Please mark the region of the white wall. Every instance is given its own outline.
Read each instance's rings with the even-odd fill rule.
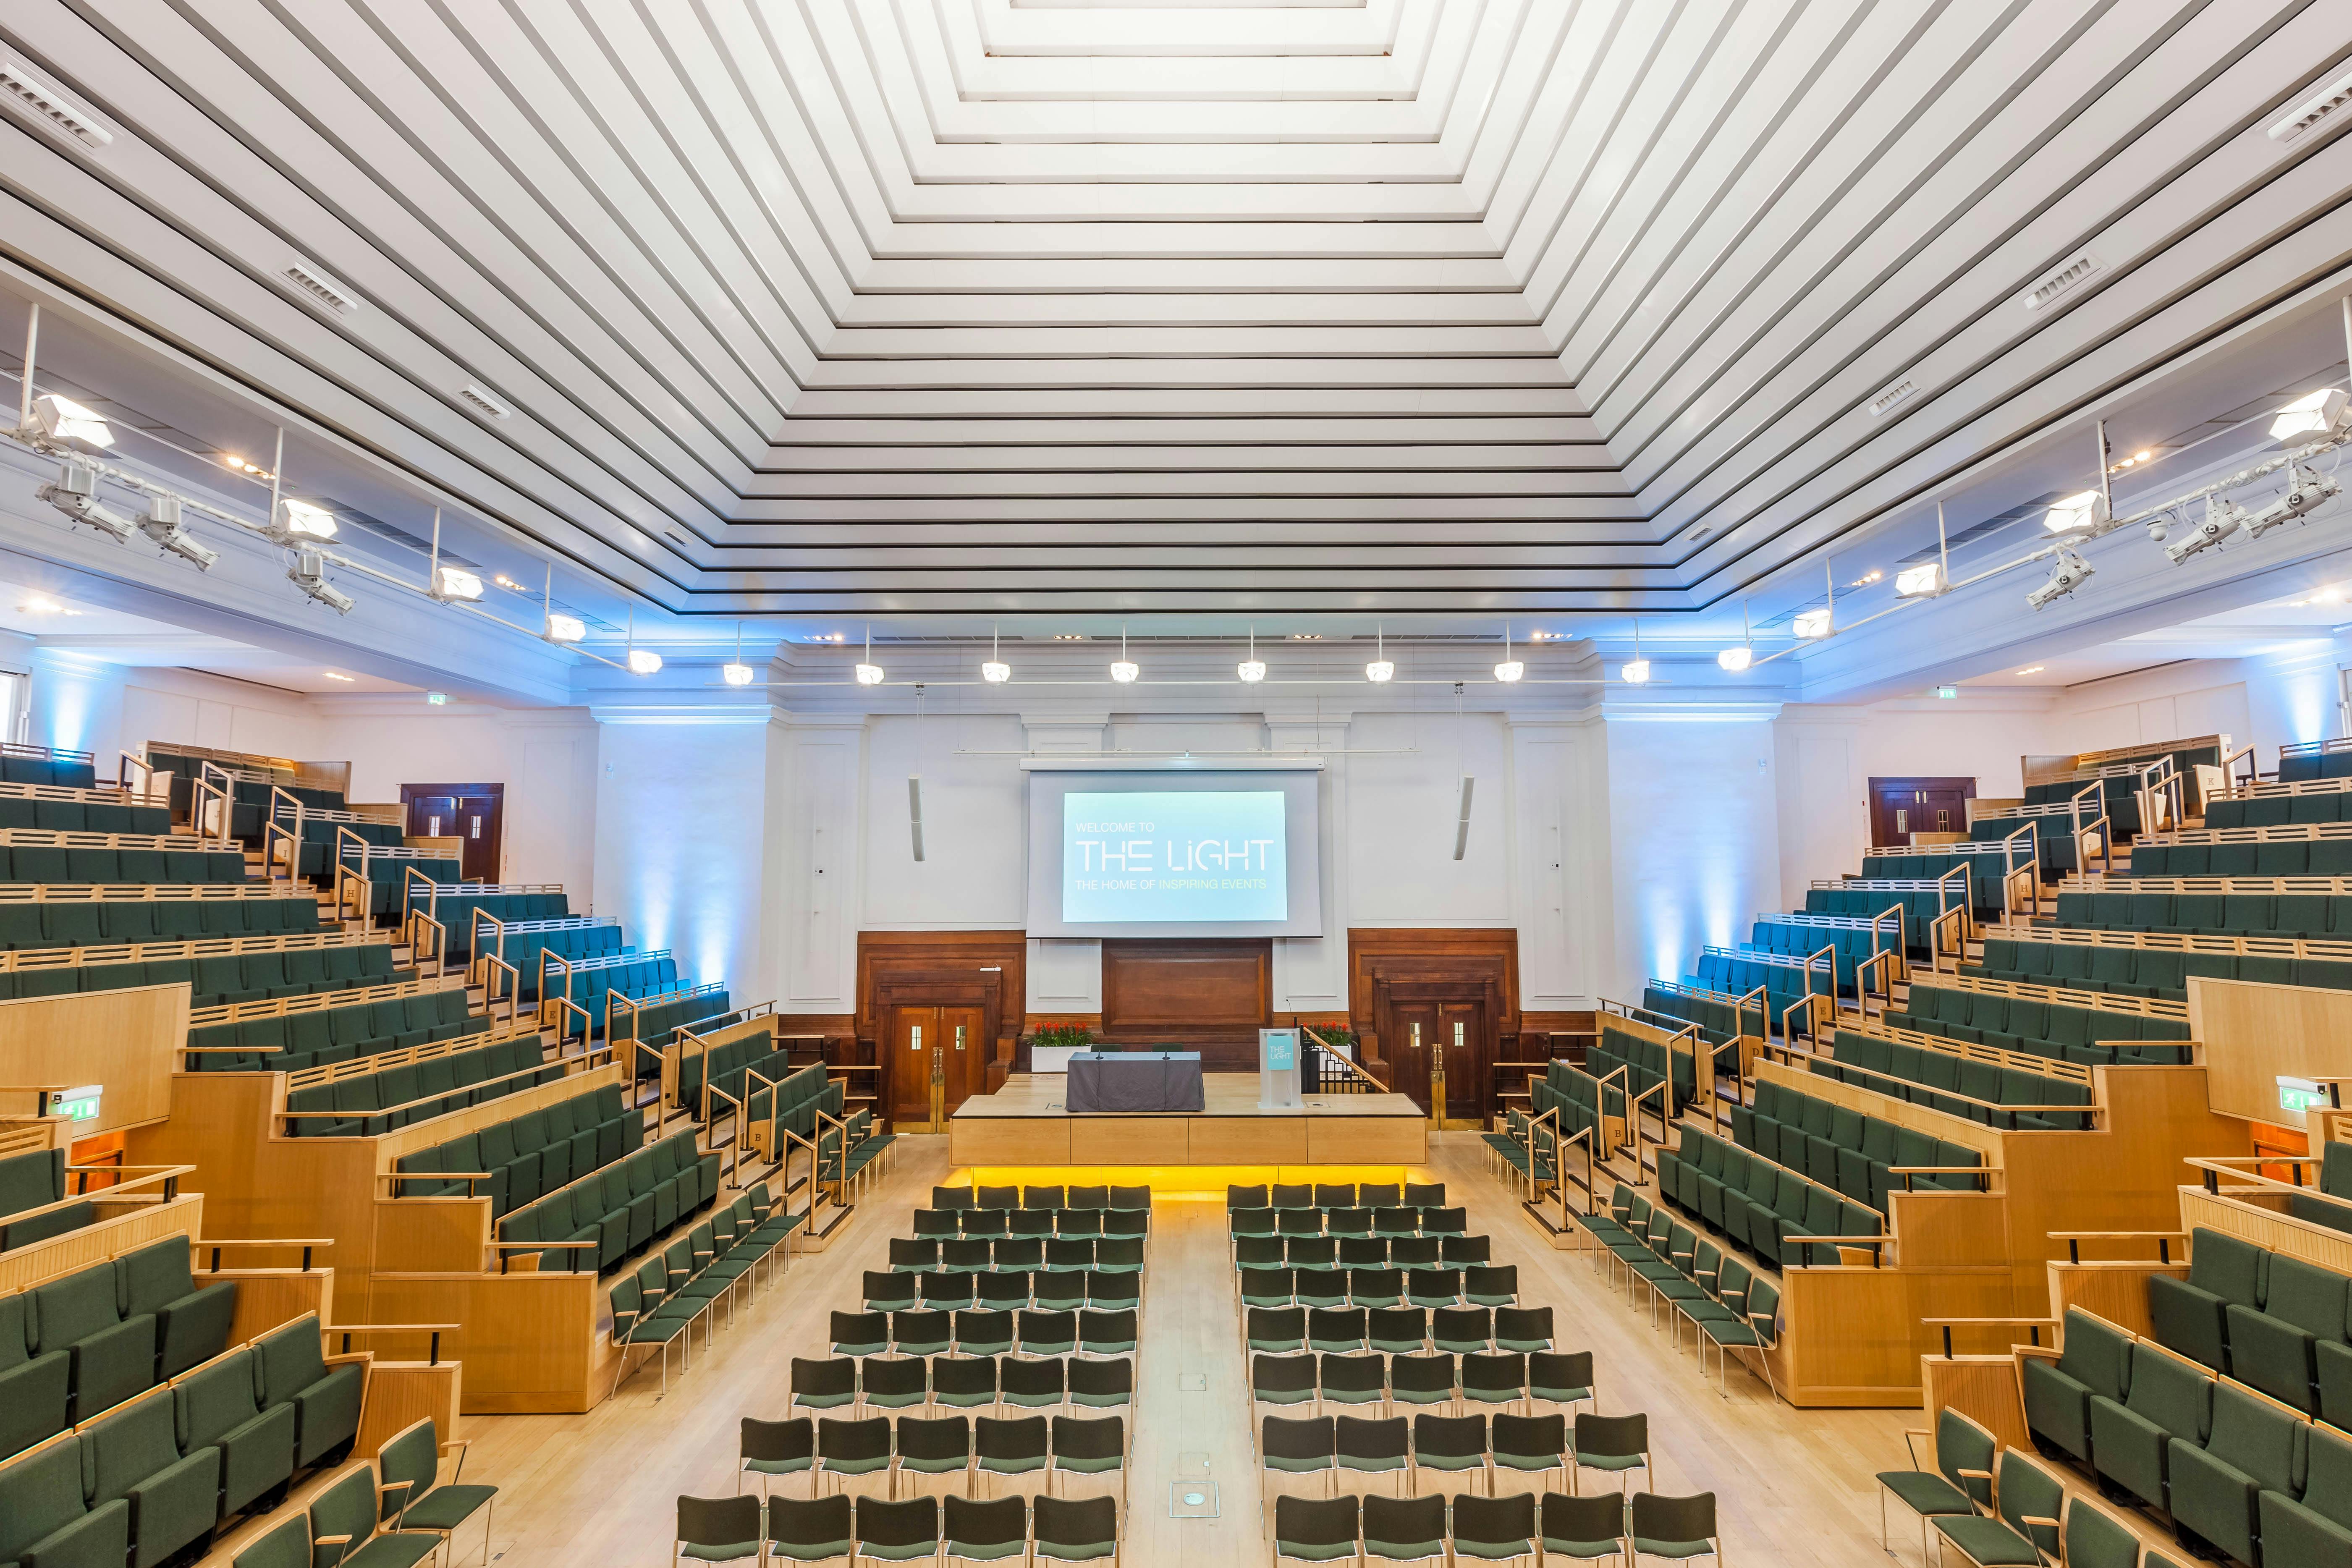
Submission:
[[[767,849],[768,726],[763,722],[698,723],[605,722],[599,727],[593,817],[595,910],[620,915],[631,942],[644,952],[672,950],[682,974],[697,981],[724,979],[737,1001],[749,1004],[774,994],[761,922]]]
[[[1608,726],[1608,817],[1616,932],[1612,997],[1638,1001],[1644,978],[1688,974],[1702,946],[1743,941],[1757,912],[1780,907],[1773,726],[1766,721],[1675,721],[1612,720]]]
[[[296,758],[319,757],[320,723],[309,698],[266,686],[174,668],[118,666],[37,647],[34,653],[30,740],[35,743],[94,752],[100,777],[113,778],[120,752],[136,752],[152,740]]]

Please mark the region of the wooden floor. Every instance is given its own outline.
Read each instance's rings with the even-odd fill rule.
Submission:
[[[1299,1107],[1274,1110],[1262,1109],[1257,1074],[1212,1072],[1202,1075],[1203,1110],[1199,1112],[1168,1112],[1163,1114],[1251,1118],[1422,1116],[1419,1107],[1407,1096],[1396,1094],[1321,1094],[1303,1096]],[[995,1093],[968,1099],[953,1115],[976,1120],[1041,1117],[1066,1117],[1066,1079],[1063,1075],[1022,1073],[1011,1075]]]
[[[490,1552],[502,1568],[575,1568],[668,1562],[677,1494],[731,1492],[740,1416],[783,1414],[793,1355],[824,1355],[829,1311],[856,1306],[862,1269],[884,1268],[887,1237],[910,1233],[909,1214],[949,1173],[945,1137],[902,1138],[891,1173],[827,1252],[802,1258],[662,1395],[654,1370],[634,1376],[616,1399],[583,1416],[469,1416],[462,1435],[475,1440],[465,1478],[499,1485]],[[1718,1493],[1728,1561],[1798,1568],[1883,1568],[1875,1471],[1904,1465],[1902,1429],[1920,1424],[1919,1411],[1798,1411],[1769,1399],[1762,1384],[1735,1366],[1727,1394],[1580,1258],[1550,1247],[1491,1175],[1475,1134],[1434,1135],[1427,1173],[1469,1210],[1469,1229],[1492,1235],[1495,1261],[1518,1265],[1522,1302],[1553,1305],[1561,1348],[1594,1351],[1603,1410],[1649,1412],[1660,1491]],[[1258,1527],[1259,1497],[1245,1423],[1248,1407],[1221,1201],[1163,1199],[1156,1207],[1149,1253],[1126,1564],[1270,1563]],[[1177,1521],[1169,1517],[1170,1486],[1181,1465],[1217,1482],[1221,1518]],[[1919,1568],[1919,1531],[1896,1505],[1893,1539],[1897,1560]],[[258,1528],[224,1537],[206,1568],[225,1568]],[[473,1568],[482,1551],[478,1526],[467,1527],[456,1560]],[[2137,1521],[2151,1542],[2161,1538],[2145,1516]],[[1185,1392],[1179,1380],[1205,1380],[1202,1391]]]

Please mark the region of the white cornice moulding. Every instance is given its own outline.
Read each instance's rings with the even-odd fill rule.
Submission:
[[[1608,722],[1757,723],[1770,721],[1778,717],[1785,706],[1780,700],[1745,701],[1716,700],[1682,703],[1630,704],[1612,700],[1607,704],[1604,717]]]
[[[1272,756],[1230,756],[1139,757],[1112,753],[1094,753],[1024,756],[1016,760],[1020,770],[1025,772],[1266,772],[1322,771],[1323,758],[1316,752],[1298,752]]]
[[[762,726],[779,716],[770,705],[723,707],[681,702],[647,702],[632,704],[592,702],[587,710],[597,723],[606,724]]]

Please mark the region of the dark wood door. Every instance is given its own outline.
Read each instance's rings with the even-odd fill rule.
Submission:
[[[460,876],[467,881],[498,882],[501,879],[503,784],[430,784],[401,785],[406,821],[404,831],[409,837],[457,837],[460,842]]]
[[[978,1006],[899,1005],[889,1008],[887,1048],[890,1053],[890,1119],[896,1127],[915,1128],[931,1125],[930,1088],[935,1073],[942,1079],[945,1113],[950,1115],[972,1094],[985,1091],[986,1057],[982,1041],[984,1010]]]
[[[1974,797],[1976,781],[1972,778],[1945,777],[1873,778],[1869,782],[1873,847],[1899,847],[1908,845],[1914,832],[1964,833],[1968,831],[1967,802]]]
[[[1405,1094],[1426,1112],[1430,1110],[1432,1056],[1441,1038],[1438,1005],[1433,1002],[1394,1003],[1387,1010],[1386,1030],[1382,1035],[1388,1060],[1392,1066],[1391,1090]]]
[[[1440,1044],[1445,1054],[1447,1119],[1486,1126],[1489,1115],[1494,1088],[1494,1043],[1487,1031],[1483,1001],[1450,1001],[1438,1004]]]

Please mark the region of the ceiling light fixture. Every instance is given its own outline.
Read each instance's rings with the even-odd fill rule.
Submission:
[[[2300,461],[2291,466],[2289,489],[2273,502],[2244,520],[2242,530],[2249,541],[2256,540],[2288,522],[2299,521],[2341,492],[2340,483],[2331,476],[2324,476]]]
[[[148,516],[139,523],[142,530],[160,549],[181,557],[207,573],[219,559],[218,552],[198,542],[183,526],[183,499],[175,495],[157,494],[150,497]]]
[[[1241,680],[1246,683],[1255,683],[1263,681],[1266,674],[1266,665],[1255,658],[1254,643],[1254,626],[1250,628],[1248,657],[1236,668]]]
[[[1633,621],[1633,658],[1621,668],[1621,678],[1629,684],[1646,684],[1651,679],[1651,664],[1641,653],[1638,618]]]
[[[2042,672],[2046,667],[2042,665],[2037,665],[2024,668],[2015,672],[2021,676],[2031,675]]]
[[[2216,547],[2242,529],[2249,515],[2243,508],[2222,496],[2208,496],[2205,518],[2181,540],[2165,546],[2167,556],[2177,565],[2206,549]]]
[[[586,629],[583,620],[575,616],[559,613],[548,612],[545,616],[545,628],[543,634],[546,640],[560,644],[577,644],[584,638]]]
[[[1737,647],[1722,649],[1717,656],[1718,666],[1727,672],[1738,673],[1746,671],[1753,662],[1752,634],[1747,604],[1743,601],[1743,644]]]
[[[1086,634],[1075,633],[1065,633],[1063,634],[1053,634],[1051,640],[1072,642],[1088,640]]]
[[[664,662],[660,655],[653,650],[631,647],[627,652],[626,664],[631,672],[642,676],[648,676],[657,673],[663,667]]]
[[[1922,598],[1937,596],[1945,591],[1944,570],[1940,563],[1930,562],[1898,572],[1895,581],[1895,590],[1898,595],[1906,598]]]
[[[53,615],[76,616],[80,612],[71,610],[57,601],[39,595],[36,595],[17,606],[20,613],[37,615]]]
[[[1395,672],[1394,664],[1384,658],[1384,626],[1376,626],[1376,658],[1366,666],[1366,679],[1376,684],[1383,684],[1392,680]]]
[[[357,602],[325,580],[326,557],[317,549],[302,549],[298,552],[296,561],[288,570],[287,576],[310,598],[341,615],[348,615]]]
[[[138,531],[135,524],[98,500],[99,470],[93,465],[68,458],[62,464],[58,480],[39,485],[36,494],[74,521],[83,523],[126,542]]]
[[[992,626],[991,657],[982,667],[982,679],[991,684],[1003,684],[1009,681],[1012,672],[1009,665],[1001,660],[998,629]]]
[[[1128,658],[1126,629],[1123,625],[1120,636],[1120,658],[1110,666],[1110,675],[1114,681],[1122,684],[1131,684],[1139,678],[1139,667]]]
[[[339,672],[330,670],[322,672],[322,677],[327,679],[348,683],[352,682],[354,678]]]
[[[432,597],[446,603],[456,601],[467,602],[478,601],[483,596],[484,585],[479,575],[457,568],[445,565],[437,568]]]
[[[736,651],[734,660],[723,666],[721,671],[723,680],[730,687],[745,687],[751,685],[756,678],[756,670],[742,661],[741,646],[741,625],[739,621],[736,630]]]
[[[1503,683],[1516,683],[1525,676],[1525,664],[1512,658],[1510,627],[1507,622],[1505,639],[1504,659],[1494,667],[1494,674],[1496,680]]]
[[[2328,438],[2341,436],[2347,432],[2347,415],[2352,415],[2352,400],[2342,388],[2327,388],[2297,400],[2278,410],[2269,430],[2272,440],[2279,442]]]
[[[2054,600],[2070,595],[2094,574],[2095,570],[2084,556],[2068,544],[2057,547],[2051,576],[2042,585],[2028,594],[2027,600],[2030,606],[2038,611]]]
[[[22,433],[28,439],[50,442],[78,441],[100,448],[110,448],[114,443],[110,429],[101,416],[81,405],[55,394],[38,396],[32,404],[33,424],[29,430]]]
[[[2078,533],[2103,524],[2109,519],[2105,499],[2101,490],[2092,489],[2064,497],[2050,506],[2043,520],[2045,530],[2053,534]]]
[[[1816,640],[1829,637],[1832,632],[1832,613],[1827,607],[1802,612],[1794,618],[1793,625],[1794,635],[1801,640]]]
[[[870,624],[865,630],[865,654],[853,671],[856,681],[859,685],[873,686],[882,683],[885,679],[885,670],[872,662]]]
[[[283,498],[278,504],[276,526],[271,534],[281,544],[307,539],[331,539],[336,536],[339,525],[331,513],[315,504]]]

